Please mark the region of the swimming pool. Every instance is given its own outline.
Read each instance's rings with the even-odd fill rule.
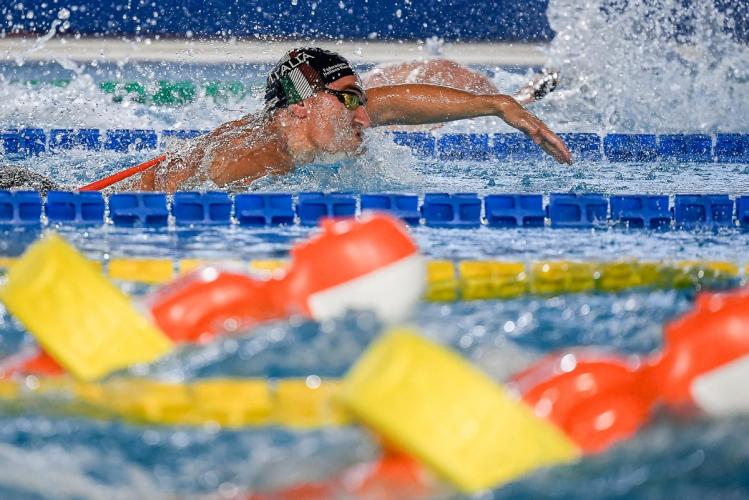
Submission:
[[[333,475],[347,465],[376,457],[379,447],[366,432],[355,426],[301,431],[282,427],[237,429],[202,426],[139,425],[118,420],[56,414],[54,404],[42,401],[37,407],[19,409],[5,404],[0,419],[0,492],[16,498],[79,497],[238,497],[248,491],[269,490]],[[493,119],[454,123],[428,133],[437,149],[427,158],[376,130],[367,135],[367,152],[355,160],[305,167],[285,179],[263,178],[251,187],[253,192],[348,192],[361,204],[361,194],[377,192],[415,193],[446,192],[471,192],[482,198],[501,193],[540,193],[549,204],[551,192],[602,193],[607,196],[625,194],[724,193],[735,199],[749,193],[749,161],[717,161],[719,134],[745,133],[741,120],[703,127],[656,118],[634,119],[639,102],[627,111],[604,109],[606,120],[589,120],[589,109],[570,116],[568,100],[537,106],[536,113],[550,119],[554,130],[606,137],[617,133],[646,135],[634,143],[657,148],[663,136],[677,133],[709,140],[709,156],[680,158],[655,155],[613,162],[600,142],[600,158],[586,159],[564,168],[527,152],[512,158],[498,158],[495,135],[511,131]],[[75,186],[151,156],[160,146],[166,129],[204,130],[259,107],[264,65],[186,65],[159,63],[82,64],[67,62],[3,66],[1,128],[43,130],[45,149],[34,156],[5,150],[7,159]],[[696,290],[646,288],[609,293],[526,295],[507,299],[420,303],[409,320],[429,337],[449,345],[497,379],[503,379],[545,353],[570,345],[599,347],[631,354],[647,354],[659,348],[663,324],[690,308]],[[499,498],[578,497],[743,496],[747,490],[747,446],[740,438],[748,428],[744,419],[676,421],[660,415],[632,440],[572,465],[543,470],[486,495]],[[749,232],[733,223],[724,227],[702,226],[695,229],[643,230],[619,227],[552,228],[549,220],[543,228],[436,228],[423,223],[410,231],[428,259],[468,260],[613,262],[618,261],[728,261],[743,271],[731,286],[746,277]],[[341,319],[319,323],[298,319],[273,323],[199,347],[186,347],[150,366],[134,369],[130,374],[191,383],[213,377],[340,378],[382,328],[370,314],[352,313]],[[163,226],[130,228],[115,224],[76,225],[48,223],[88,256],[104,263],[120,258],[242,260],[285,258],[290,247],[316,230],[310,226],[249,227],[238,224],[182,226],[172,223]],[[0,229],[0,256],[17,256],[40,235],[40,226],[12,225]],[[50,148],[51,130],[100,130],[101,148]],[[153,101],[160,80],[189,81],[196,93],[190,100],[166,106]],[[12,354],[33,341],[5,311],[2,317],[0,354]],[[158,131],[144,134],[157,148],[106,148],[107,129]],[[526,80],[527,70],[482,66],[500,88],[511,88]],[[147,97],[135,87],[115,100],[102,83],[140,81]],[[121,281],[119,287],[138,298],[154,286]],[[242,82],[242,88],[226,84],[222,96],[208,95],[205,82]],[[442,145],[455,140],[466,155],[440,155]],[[653,114],[672,112],[665,102]],[[50,478],[46,484],[32,478],[42,474]],[[447,487],[439,493],[447,497],[457,495]]]

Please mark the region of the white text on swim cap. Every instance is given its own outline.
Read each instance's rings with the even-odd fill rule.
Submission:
[[[306,53],[302,53],[291,58],[287,61],[280,64],[278,68],[269,74],[269,81],[273,83],[302,64],[315,57]]]

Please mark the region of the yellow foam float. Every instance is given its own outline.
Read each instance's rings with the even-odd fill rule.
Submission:
[[[173,343],[146,318],[135,309],[127,296],[105,278],[83,257],[59,236],[51,233],[36,242],[9,269],[5,284],[0,290],[0,298],[12,314],[19,319],[44,349],[70,373],[83,380],[95,380],[112,372],[135,364],[152,362],[172,349]]]
[[[571,461],[579,457],[579,451],[564,433],[552,424],[537,417],[526,405],[509,395],[505,389],[452,352],[407,330],[397,330],[385,335],[375,342],[355,364],[342,383],[340,397],[344,405],[361,421],[379,433],[392,445],[419,459],[464,492],[471,493],[498,486],[537,468]]]

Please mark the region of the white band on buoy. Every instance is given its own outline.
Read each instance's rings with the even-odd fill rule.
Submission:
[[[747,381],[749,381],[749,354],[705,373],[695,378],[691,385],[691,394],[694,401],[705,413],[715,416],[729,416],[749,412],[749,400],[746,396],[747,392]]]
[[[313,318],[319,321],[339,316],[347,310],[356,309],[373,311],[383,322],[394,322],[405,318],[416,302],[418,302],[423,294],[426,282],[426,259],[418,254],[414,254],[367,274],[339,285],[310,295],[307,303]]]

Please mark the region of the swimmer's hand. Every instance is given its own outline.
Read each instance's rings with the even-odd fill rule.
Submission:
[[[497,96],[504,98],[500,100],[499,111],[499,116],[509,125],[525,133],[530,139],[558,162],[568,164],[572,164],[572,156],[562,139],[549,129],[541,120],[518,104],[515,100],[507,96]]]

